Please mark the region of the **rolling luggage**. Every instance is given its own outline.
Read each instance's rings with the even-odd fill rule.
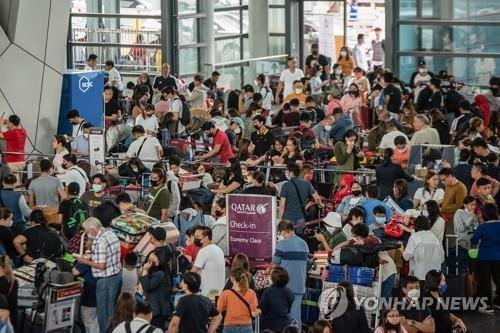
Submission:
[[[368,286],[372,286],[375,279],[375,270],[371,268],[366,267],[337,265],[330,265],[329,269],[328,280],[330,282],[334,282],[338,283],[346,280],[356,285]]]
[[[113,232],[115,233],[120,240],[129,244],[137,244],[142,238],[146,233],[148,228],[151,226],[159,223],[159,220],[144,214],[136,213],[126,213],[112,220],[111,224]]]
[[[148,254],[154,250],[154,246],[150,242],[151,237],[149,233],[146,233],[135,247],[133,251],[137,253],[141,261],[146,258]],[[179,237],[179,232],[175,225],[171,222],[167,222],[163,223],[159,223],[154,226],[156,228],[164,228],[167,236],[166,243],[175,244]]]
[[[321,294],[321,290],[315,289],[308,289],[304,295],[302,300],[301,307],[301,314],[302,322],[308,325],[313,325],[318,320],[319,316],[319,307],[318,302]]]

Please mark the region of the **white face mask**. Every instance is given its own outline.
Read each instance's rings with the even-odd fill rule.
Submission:
[[[344,57],[347,55],[347,52],[345,51],[341,51],[340,54],[343,58]]]
[[[328,233],[332,234],[336,231],[336,227],[332,227],[328,225],[325,224],[325,228]]]
[[[419,299],[420,295],[420,290],[418,289],[411,289],[407,294],[408,297],[413,301],[417,301]]]
[[[13,224],[13,220],[11,217],[9,220],[8,218],[5,222],[4,226],[9,227],[11,227]]]
[[[83,136],[86,140],[87,139],[89,138],[89,134],[84,133]]]
[[[331,131],[332,127],[331,125],[328,125],[323,128],[327,131]]]
[[[419,67],[418,72],[423,75],[426,74],[427,70],[424,68],[420,68]]]
[[[241,134],[241,128],[238,126],[234,131],[235,134]]]
[[[256,80],[254,80],[254,85],[257,86],[259,85],[259,82]]]
[[[427,210],[423,210],[422,213],[423,216],[428,217],[429,215],[428,211]]]

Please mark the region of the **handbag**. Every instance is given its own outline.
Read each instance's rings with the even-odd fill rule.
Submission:
[[[394,238],[398,239],[402,238],[404,234],[404,230],[400,227],[401,223],[395,221],[391,221],[385,225],[384,230],[385,235]]]
[[[229,289],[232,293],[238,297],[246,306],[250,315],[251,319],[254,320],[257,318],[253,316],[250,305],[238,292],[233,289]]]

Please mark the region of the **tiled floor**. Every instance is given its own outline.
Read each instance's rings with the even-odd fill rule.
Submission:
[[[482,314],[475,312],[471,312],[459,314],[459,317],[463,319],[471,333],[496,333],[500,332],[500,312],[498,311],[493,315],[488,315]]]

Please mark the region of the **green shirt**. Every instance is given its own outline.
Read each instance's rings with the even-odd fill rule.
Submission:
[[[151,188],[149,196],[146,204],[148,215],[157,219],[161,219],[161,209],[170,209],[171,198],[171,194],[165,186],[157,190]]]
[[[343,242],[347,241],[347,238],[343,231],[339,228],[337,231],[332,234],[325,230],[323,234],[325,238],[331,249],[334,249],[334,247]],[[319,246],[320,251],[321,250],[325,250],[324,249],[321,243]]]

